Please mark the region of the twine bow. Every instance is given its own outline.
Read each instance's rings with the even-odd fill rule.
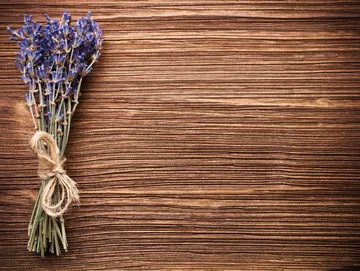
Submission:
[[[75,182],[68,176],[63,168],[63,166],[65,159],[61,161],[59,148],[58,148],[55,140],[51,134],[41,131],[37,131],[30,140],[30,145],[32,149],[39,158],[39,167],[38,174],[42,181],[46,181],[45,185],[42,191],[41,202],[42,207],[45,213],[52,217],[57,217],[65,213],[72,202],[79,202],[79,193]],[[61,194],[61,198],[57,195]]]

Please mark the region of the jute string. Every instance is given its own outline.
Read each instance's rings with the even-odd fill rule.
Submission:
[[[60,151],[53,136],[47,132],[37,131],[30,140],[30,145],[32,149],[39,158],[39,167],[38,174],[41,180],[45,181],[45,185],[42,192],[41,201],[40,201],[43,209],[50,217],[57,217],[65,213],[72,202],[79,202],[79,193],[75,182],[68,176],[63,168],[65,160],[60,158]],[[57,196],[57,193],[61,194],[61,198]]]

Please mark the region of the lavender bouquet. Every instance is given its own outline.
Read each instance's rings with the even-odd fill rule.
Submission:
[[[61,251],[60,247],[67,251],[68,246],[63,216],[72,202],[80,201],[76,184],[66,173],[63,165],[65,161],[64,154],[69,136],[71,120],[79,102],[80,90],[83,78],[91,72],[93,64],[99,59],[103,40],[101,28],[94,20],[90,19],[90,11],[85,18],[78,19],[76,24],[72,24],[70,13],[64,12],[60,21],[52,18],[45,14],[47,21],[45,26],[32,21],[32,16],[24,16],[25,25],[16,31],[7,26],[7,30],[12,34],[11,40],[18,41],[20,52],[16,55],[17,59],[15,63],[22,75],[22,79],[28,87],[26,95],[26,102],[29,108],[36,131],[30,142],[31,147],[39,159],[39,176],[42,181],[30,221],[28,230],[29,238],[28,247],[29,251],[40,253],[43,258],[47,251],[59,255]]]

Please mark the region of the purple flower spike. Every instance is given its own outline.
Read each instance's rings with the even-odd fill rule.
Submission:
[[[66,10],[63,14],[62,19],[64,22],[70,23],[71,21],[71,16]]]
[[[52,21],[48,14],[45,13],[45,16],[49,24],[51,21]]]
[[[24,17],[24,21],[27,26],[31,23],[32,19],[32,15],[27,16],[25,13]]]
[[[67,97],[73,92],[73,89],[70,85],[66,90],[64,96]]]
[[[91,13],[90,10],[85,18],[87,20],[89,20],[91,16]]]
[[[27,93],[26,96],[26,102],[28,106],[32,106],[34,103],[33,98],[32,100],[32,95],[29,93]]]
[[[46,70],[44,65],[42,64],[43,65],[39,66],[36,72],[37,77],[40,79],[44,79],[46,76],[47,75]]]
[[[8,26],[7,27],[7,31],[11,34],[17,37],[20,37],[19,34]]]

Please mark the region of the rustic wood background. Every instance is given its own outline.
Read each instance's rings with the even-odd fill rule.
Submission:
[[[0,156],[0,269],[9,270],[173,270],[182,269],[205,270],[354,270],[360,266],[360,143],[360,2],[327,0],[305,1],[233,1],[188,0],[172,1],[150,0],[129,1],[87,0],[38,1],[2,0],[0,4]],[[93,74],[86,79],[80,105],[72,125],[71,139],[67,152],[67,167],[69,174],[78,182],[83,201],[66,216],[70,251],[59,257],[49,257],[44,260],[26,250],[27,226],[39,182],[36,173],[37,161],[27,145],[33,132],[30,116],[23,101],[26,89],[14,64],[16,44],[10,41],[5,26],[20,27],[24,13],[33,14],[36,21],[44,21],[43,13],[59,18],[66,9],[76,18],[91,10],[94,18],[103,26],[105,41],[103,55]]]

